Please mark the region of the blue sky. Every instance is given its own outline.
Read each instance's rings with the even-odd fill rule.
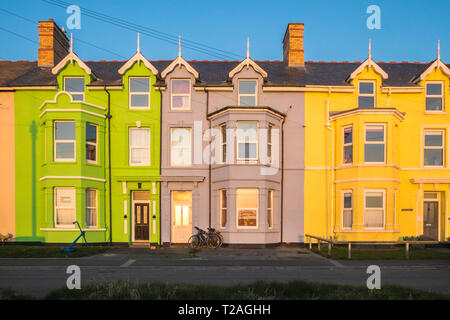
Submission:
[[[282,38],[288,22],[303,22],[305,26],[304,41],[305,59],[315,61],[363,61],[367,56],[368,39],[372,38],[372,54],[375,61],[416,61],[427,62],[435,59],[437,52],[437,40],[441,39],[441,59],[450,64],[450,0],[370,1],[283,0],[273,1],[219,1],[213,0],[167,1],[131,0],[127,1],[83,0],[65,0],[81,7],[81,29],[72,31],[75,39],[79,39],[110,51],[106,52],[80,41],[74,43],[75,52],[84,60],[123,60],[129,58],[136,51],[136,32],[95,19],[83,13],[83,8],[124,20],[174,36],[178,36],[214,48],[231,52],[227,57],[201,52],[183,47],[183,56],[188,59],[205,60],[240,60],[246,51],[246,39],[250,36],[250,52],[253,59],[260,60],[282,60]],[[17,60],[37,60],[38,34],[36,25],[0,10],[0,59]],[[10,1],[2,0],[0,8],[34,21],[53,19],[61,26],[66,26],[67,14],[65,8],[40,0],[20,0]],[[141,50],[148,59],[171,59],[177,56],[177,45],[141,34]],[[365,12],[369,5],[378,5],[381,10],[381,30],[369,30],[365,24],[369,15]],[[24,36],[26,40],[9,32]]]

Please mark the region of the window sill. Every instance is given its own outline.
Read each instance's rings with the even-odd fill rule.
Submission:
[[[435,114],[440,115],[447,114],[447,112],[443,111],[425,111],[425,113],[423,114],[428,115],[437,115]]]

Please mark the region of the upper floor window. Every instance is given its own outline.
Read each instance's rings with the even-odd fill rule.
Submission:
[[[76,195],[75,188],[71,187],[55,187],[54,190],[54,204],[55,222],[55,226],[60,227],[73,228],[73,223],[76,219]]]
[[[220,191],[219,189],[220,195],[220,226],[221,228],[225,228],[227,223],[227,190],[225,189],[221,189]]]
[[[376,163],[385,163],[385,129],[384,125],[365,125],[365,162]]]
[[[150,128],[129,128],[129,162],[130,166],[146,166],[150,165]]]
[[[97,190],[89,188],[85,190],[85,201],[86,217],[85,215],[86,223],[87,227],[96,227],[97,225]]]
[[[192,164],[191,147],[191,128],[171,128],[171,166],[187,166]]]
[[[375,82],[373,81],[360,81],[359,84],[358,106],[360,108],[374,108],[375,106]]]
[[[443,166],[444,160],[444,133],[440,129],[435,131],[424,131],[424,166]]]
[[[65,91],[70,93],[71,95],[73,100],[78,101],[83,101],[84,99],[84,91],[85,79],[82,77],[65,77],[64,80],[64,89]]]
[[[129,78],[129,107],[135,109],[146,109],[150,108],[150,78],[140,77],[134,78]]]
[[[258,141],[257,126],[257,122],[237,122],[237,160],[246,161],[256,161],[258,158],[257,154],[258,150]]]
[[[75,161],[76,145],[75,122],[71,121],[55,121],[54,124],[54,160],[58,162],[66,162]]]
[[[171,110],[190,110],[191,90],[190,79],[171,79]]]
[[[259,194],[258,189],[236,189],[236,198],[237,220],[237,228],[257,228],[258,224],[258,202]]]
[[[268,192],[268,196],[267,211],[268,209],[267,216],[268,221],[267,219],[268,226],[269,228],[273,228],[274,218],[274,190],[269,190]]]
[[[255,80],[239,80],[239,105],[242,106],[256,106],[257,104],[257,88],[256,90],[257,85],[257,81]]]
[[[426,86],[426,110],[429,111],[443,111],[443,89],[442,91],[443,84],[441,83],[427,83]]]
[[[343,229],[350,229],[352,228],[353,216],[353,195],[352,191],[347,191],[343,193],[343,214],[342,218],[343,220],[342,225]]]
[[[343,130],[343,163],[346,164],[352,164],[353,162],[353,128],[354,127],[350,126],[349,127],[345,127]]]
[[[97,126],[89,123],[87,123],[86,126],[86,161],[96,163],[97,161]]]
[[[222,124],[221,126],[220,124],[221,142],[221,159],[222,163],[226,163],[227,152],[226,154],[227,145],[226,124]]]
[[[364,213],[364,226],[369,229],[378,228],[376,229],[384,228],[385,203],[385,196],[384,191],[370,190],[365,192]]]
[[[273,140],[272,134],[273,136],[273,130],[274,126],[271,124],[268,125],[267,140],[267,157],[269,161],[269,163],[272,163],[272,157],[273,143],[272,138]]]

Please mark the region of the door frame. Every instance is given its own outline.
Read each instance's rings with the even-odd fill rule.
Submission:
[[[131,229],[132,227],[131,234],[131,238],[132,242],[144,242],[142,243],[150,242],[151,236],[151,229],[152,227],[150,221],[151,221],[152,213],[152,209],[151,200],[133,200],[133,194],[131,194],[131,203],[132,207],[131,210],[132,214],[131,219]],[[135,240],[135,204],[137,203],[148,204],[149,206],[149,210],[148,214],[149,214],[148,220],[149,228],[149,239],[147,240]],[[133,190],[132,193],[134,192]]]
[[[424,191],[423,203],[422,210],[422,234],[424,234],[425,223],[424,218],[425,214],[424,210],[425,202],[437,202],[438,204],[438,211],[437,215],[438,225],[438,230],[437,241],[441,241],[441,192],[435,191]],[[431,193],[438,195],[436,199],[425,199],[425,194],[428,194]]]
[[[170,190],[170,242],[173,243],[179,243],[177,242],[173,242],[173,238],[174,234],[173,235],[174,223],[174,210],[173,192],[191,192],[191,199],[189,208],[190,212],[190,216],[189,223],[191,226],[191,234],[193,231],[193,190],[189,189],[174,189]],[[190,202],[185,202],[177,201],[177,203],[188,203]]]

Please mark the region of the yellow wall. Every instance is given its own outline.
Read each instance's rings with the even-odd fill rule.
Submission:
[[[0,209],[0,233],[5,234],[9,233],[14,234],[15,228],[14,202],[15,204],[14,193],[15,188],[14,181],[14,99],[14,92],[0,92],[0,146],[2,147],[2,151],[0,154]]]
[[[411,179],[422,178],[450,178],[449,161],[449,149],[450,113],[445,112],[450,110],[449,79],[438,69],[429,74],[424,80],[418,83],[421,92],[396,93],[394,88],[388,98],[387,89],[382,92],[382,78],[372,69],[365,68],[351,83],[355,89],[351,92],[336,92],[340,89],[331,87],[331,94],[326,89],[322,92],[306,92],[305,115],[305,233],[328,238],[332,236],[338,240],[365,241],[387,241],[398,240],[405,236],[419,236],[423,234],[423,192],[430,191],[439,192],[441,198],[440,241],[450,237],[449,202],[449,183],[434,183],[412,183]],[[364,164],[364,125],[370,123],[384,124],[386,129],[386,162],[382,164]],[[366,230],[363,223],[364,203],[364,191],[368,189],[381,189],[386,193],[385,218],[385,227],[381,230]],[[444,133],[444,168],[424,168],[422,163],[423,153],[423,129],[442,129]],[[374,80],[376,84],[375,112],[364,110],[333,117],[327,129],[327,97],[329,97],[329,109],[331,113],[355,109],[358,105],[358,84],[359,80]],[[444,112],[431,114],[425,111],[425,81],[442,81],[445,94],[444,99]],[[342,194],[344,190],[353,190],[353,225],[351,230],[342,230]],[[353,125],[353,165],[343,165],[343,127]],[[401,112],[378,109],[394,108]],[[332,145],[334,145],[334,154],[332,158]]]

